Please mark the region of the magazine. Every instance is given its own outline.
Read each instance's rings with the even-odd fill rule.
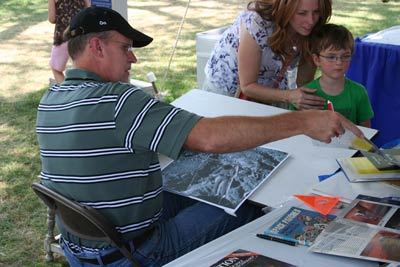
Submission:
[[[400,263],[400,201],[396,200],[359,195],[351,204],[338,215],[336,219],[329,224],[326,228],[318,237],[310,248],[311,251],[321,253],[370,260],[389,263]]]
[[[241,249],[239,249],[228,255],[224,257],[224,258],[213,264],[209,267],[264,267],[268,266],[281,267],[296,267],[294,265],[274,259],[257,253]]]
[[[384,149],[380,150],[382,154],[369,152],[365,151],[361,151],[362,154],[371,161],[372,164],[379,170],[393,170],[400,169],[400,165],[399,167],[395,162],[399,159],[395,158],[400,156],[400,149],[398,148],[394,148],[392,149]]]
[[[274,237],[295,242],[299,244],[308,246],[312,245],[314,241],[317,237],[325,228],[336,216],[329,214],[325,216],[318,212],[297,207],[291,207],[286,213],[267,229],[264,233],[265,235]]]
[[[343,171],[350,182],[364,182],[369,181],[392,180],[400,180],[400,169],[392,170],[381,170],[377,169],[371,161],[366,157],[354,157],[350,158],[341,158],[337,159],[337,161]]]
[[[260,147],[248,150],[234,153],[219,154],[199,153],[186,150],[182,151],[178,159],[172,162],[162,170],[164,188],[169,191],[196,199],[205,202],[223,209],[232,215],[248,197],[287,159],[288,153],[279,150]]]
[[[400,148],[385,149],[381,149],[376,146],[372,141],[365,137],[359,137],[355,136],[352,132],[346,129],[342,135],[332,138],[330,143],[326,143],[315,140],[311,140],[315,146],[319,146],[335,148],[342,148],[353,149],[369,153],[369,157],[374,157],[379,161],[377,168],[380,169],[381,167],[385,169],[395,169],[400,166]]]

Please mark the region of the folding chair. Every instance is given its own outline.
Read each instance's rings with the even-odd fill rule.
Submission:
[[[54,215],[57,215],[61,223],[67,231],[78,237],[86,240],[107,242],[119,249],[122,254],[136,267],[143,267],[132,255],[129,250],[125,245],[120,234],[110,222],[100,213],[95,209],[81,204],[75,201],[71,200],[52,190],[39,183],[35,182],[31,185],[34,191],[43,201],[49,208],[48,226],[54,228]],[[49,256],[52,258],[52,252],[54,251],[60,253],[62,250],[58,247],[59,251],[51,249],[51,242],[55,240],[49,235],[53,235],[52,230],[49,229],[49,233],[46,238],[45,244],[45,248]],[[53,218],[51,221],[51,215]]]

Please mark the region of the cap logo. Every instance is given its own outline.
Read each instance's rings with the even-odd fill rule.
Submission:
[[[99,25],[107,25],[107,22],[105,21],[99,21]]]

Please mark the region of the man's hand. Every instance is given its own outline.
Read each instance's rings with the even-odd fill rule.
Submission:
[[[347,129],[354,133],[358,137],[362,138],[363,134],[359,128],[354,124],[348,120],[339,113],[325,110],[327,111],[303,111],[305,118],[304,123],[304,134],[312,138],[326,143],[330,143],[332,138],[339,135],[343,134],[346,128]]]

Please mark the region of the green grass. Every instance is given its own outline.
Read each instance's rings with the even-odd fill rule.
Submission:
[[[36,178],[40,170],[40,162],[35,130],[36,107],[41,96],[46,89],[46,85],[49,75],[45,71],[49,68],[46,64],[50,46],[48,33],[44,37],[41,31],[30,34],[31,39],[24,37],[24,33],[37,27],[42,30],[41,26],[47,19],[47,0],[0,0],[0,141],[0,266],[67,266],[65,259],[57,257],[54,263],[46,263],[44,259],[43,240],[46,233],[46,209],[30,189],[30,185]],[[133,78],[144,80],[147,72],[152,71],[157,75],[157,87],[161,87],[181,19],[186,5],[186,1],[143,1],[128,1],[129,12],[134,16],[131,21],[135,27],[155,37],[155,41],[148,47],[136,51],[139,61],[133,68]],[[196,60],[195,33],[229,24],[242,7],[244,1],[234,1],[222,0],[211,2],[219,7],[206,6],[207,1],[192,1],[164,88],[169,94],[167,101],[171,101],[197,85],[196,76]],[[400,25],[400,3],[392,0],[385,4],[377,0],[360,1],[334,0],[334,15],[330,21],[346,25],[357,37],[395,25]],[[27,48],[26,59],[15,62],[2,60],[15,49],[21,48],[25,42]],[[43,76],[38,84],[34,79],[36,75]],[[23,83],[25,79],[29,79],[27,83]],[[28,89],[21,92],[21,88]]]
[[[49,265],[45,264],[42,247],[45,234],[46,211],[41,202],[31,191],[30,184],[35,180],[40,168],[40,162],[36,137],[34,130],[37,104],[45,89],[23,96],[18,102],[1,102],[0,107],[0,141],[0,211],[0,266],[63,266],[59,261]]]

